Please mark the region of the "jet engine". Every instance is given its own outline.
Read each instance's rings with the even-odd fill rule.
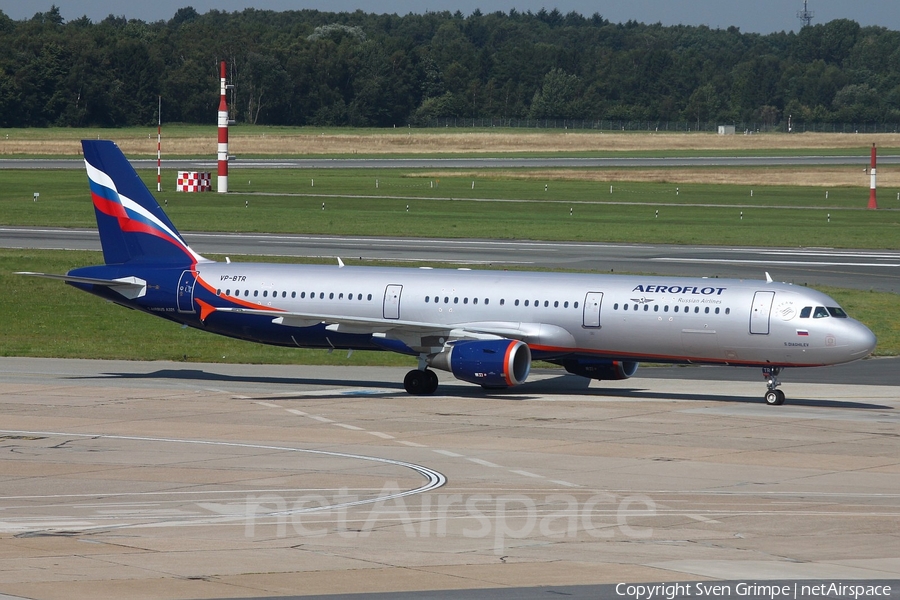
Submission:
[[[529,374],[531,365],[531,353],[528,345],[519,340],[501,339],[484,340],[457,341],[429,359],[430,366],[450,372],[458,379],[490,388],[510,387],[523,383]]]
[[[639,362],[596,359],[565,359],[558,362],[570,373],[593,379],[602,380],[622,380],[627,379],[634,375],[639,365]]]

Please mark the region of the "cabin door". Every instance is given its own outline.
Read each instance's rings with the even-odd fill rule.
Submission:
[[[768,335],[769,331],[770,317],[775,291],[757,291],[754,295],[750,318],[750,334],[757,334]]]
[[[600,321],[600,310],[603,296],[603,292],[588,292],[586,295],[583,310],[583,327],[597,328],[601,326]]]
[[[194,288],[196,280],[196,272],[189,270],[185,270],[181,275],[178,285],[176,297],[177,307],[178,312],[183,313],[194,313],[193,298]]]
[[[386,319],[400,319],[400,301],[402,289],[402,285],[389,285],[386,287],[383,305],[383,317]]]

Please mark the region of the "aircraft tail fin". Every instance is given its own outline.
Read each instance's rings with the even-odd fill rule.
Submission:
[[[103,140],[82,140],[82,146],[105,262],[109,264],[120,264],[134,261],[191,265],[205,260],[189,247],[115,143]]]

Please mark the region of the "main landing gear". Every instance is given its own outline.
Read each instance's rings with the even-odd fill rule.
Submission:
[[[408,372],[404,379],[404,386],[406,391],[412,395],[431,395],[437,390],[438,384],[438,378],[434,371],[427,369],[415,369]]]
[[[767,391],[765,395],[765,400],[768,405],[777,406],[784,404],[786,396],[783,391],[777,389],[780,384],[777,379],[778,374],[782,371],[782,367],[765,367],[762,369],[763,377],[767,379]]]

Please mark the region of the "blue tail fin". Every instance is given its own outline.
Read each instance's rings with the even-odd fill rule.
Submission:
[[[132,261],[189,265],[205,260],[190,249],[150,192],[117,146],[112,141],[82,140],[83,151],[105,262],[109,264],[120,264]]]

